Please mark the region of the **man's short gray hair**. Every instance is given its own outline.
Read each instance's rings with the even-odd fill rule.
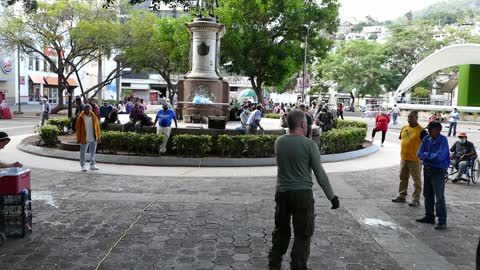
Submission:
[[[87,108],[91,110],[92,108],[93,107],[89,104],[85,104],[83,110],[85,111]]]
[[[418,119],[419,115],[418,111],[413,110],[415,111],[410,111],[409,115]]]
[[[304,112],[300,110],[296,109],[291,111],[287,114],[287,120],[288,126],[290,130],[295,130],[295,129],[300,127],[302,121],[305,121],[306,117]]]

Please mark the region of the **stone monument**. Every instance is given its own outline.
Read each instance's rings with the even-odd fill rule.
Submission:
[[[218,0],[210,0],[205,4],[204,1],[199,0],[198,5],[200,13],[196,18],[186,25],[191,34],[190,51],[190,58],[191,70],[185,77],[178,82],[178,96],[177,109],[180,110],[184,121],[188,123],[195,122],[226,121],[228,116],[229,94],[229,86],[227,82],[223,80],[219,72],[220,58],[220,40],[223,36],[225,32],[225,26],[219,22],[214,13],[214,6],[218,4]],[[201,14],[205,5],[208,11],[209,16],[204,18]]]

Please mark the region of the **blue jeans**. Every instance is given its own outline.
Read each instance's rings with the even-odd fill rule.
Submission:
[[[434,207],[435,209],[436,215],[438,218],[438,224],[446,224],[447,214],[444,192],[445,188],[445,177],[446,169],[432,168],[434,167],[426,166],[424,168],[424,190],[423,194],[425,199],[425,216],[430,219],[435,220]]]
[[[457,136],[456,135],[457,122],[450,122],[448,134],[448,136],[452,136],[451,135],[453,129],[453,136]]]
[[[393,124],[396,125],[397,123],[397,119],[399,115],[398,113],[393,113]]]

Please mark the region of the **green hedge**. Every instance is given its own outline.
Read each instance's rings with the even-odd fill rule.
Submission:
[[[189,157],[205,157],[212,150],[213,142],[212,136],[208,135],[195,135],[186,134],[182,135],[177,135],[172,138],[173,148],[179,155]]]
[[[263,118],[275,119],[279,119],[281,118],[281,114],[269,113],[268,114],[264,114]]]
[[[60,131],[58,127],[53,125],[45,125],[39,129],[39,133],[41,140],[42,141],[43,141],[46,146],[51,147],[55,146],[59,142],[58,137],[60,135]]]
[[[129,132],[109,131],[103,131],[101,137],[101,146],[102,152],[107,152],[116,154],[119,151],[124,151],[128,152],[128,154],[132,153],[139,154],[159,154],[159,147],[166,139],[164,135],[150,134]]]
[[[347,152],[357,150],[361,147],[365,140],[367,133],[367,128],[351,127],[345,127],[341,129],[334,129],[330,131],[321,133],[320,140],[322,142],[321,149],[321,154],[331,154]]]
[[[368,125],[367,122],[351,120],[338,120],[338,118],[335,122],[335,128],[340,129],[350,128],[352,127],[357,128],[361,128],[368,129]]]
[[[48,125],[52,125],[58,127],[60,134],[65,134],[68,129],[70,123],[70,119],[68,118],[54,118],[47,121],[47,123]]]
[[[218,143],[218,147],[221,151],[222,156],[235,157],[242,157],[242,156],[259,158],[264,157],[269,157],[274,156],[274,148],[275,140],[280,136],[276,135],[243,135],[235,136],[223,135],[219,135],[217,143]]]

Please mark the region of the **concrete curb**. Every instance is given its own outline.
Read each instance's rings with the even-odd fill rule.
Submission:
[[[217,158],[213,157],[203,158],[185,158],[162,156],[158,157],[140,156],[109,155],[105,154],[96,154],[96,161],[100,163],[125,165],[156,166],[185,167],[257,167],[276,166],[276,162],[275,158]],[[79,152],[74,152],[41,147],[25,143],[26,138],[16,147],[20,150],[27,153],[40,156],[63,159],[70,160],[79,160]],[[377,152],[380,148],[376,145],[371,146],[360,150],[338,154],[322,155],[322,162],[329,163],[343,161],[363,157]]]

